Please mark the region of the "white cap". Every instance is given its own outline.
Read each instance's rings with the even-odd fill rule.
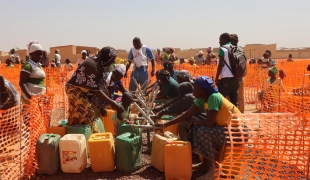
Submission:
[[[81,54],[86,53],[87,55],[87,51],[86,50],[82,50],[81,53]]]

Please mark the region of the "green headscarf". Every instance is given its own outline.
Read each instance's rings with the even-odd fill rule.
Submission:
[[[273,67],[269,69],[269,70],[275,74],[276,75],[277,75],[279,71],[278,71],[277,67]]]

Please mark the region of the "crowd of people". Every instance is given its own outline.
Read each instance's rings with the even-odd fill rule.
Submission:
[[[243,102],[241,106],[238,101],[240,87],[242,90],[243,76],[237,74],[234,66],[236,62],[231,59],[232,49],[237,50],[241,55],[245,57],[243,50],[238,44],[239,39],[237,34],[222,33],[219,38],[220,47],[217,58],[211,47],[207,48],[207,54],[205,58],[203,51],[199,51],[195,57],[189,58],[188,62],[191,66],[208,65],[218,65],[215,79],[205,76],[200,76],[196,79],[186,70],[174,71],[174,64],[186,63],[183,58],[178,58],[173,47],[163,49],[162,54],[158,48],[155,57],[150,47],[142,43],[138,37],[133,39],[133,45],[128,54],[128,65],[114,63],[117,56],[116,50],[112,47],[104,47],[95,55],[91,57],[89,51],[83,50],[77,62],[78,67],[74,72],[71,78],[65,85],[65,91],[68,97],[69,109],[68,125],[90,125],[94,133],[99,133],[100,131],[95,122],[102,116],[107,116],[107,105],[116,111],[113,121],[117,127],[122,121],[128,121],[132,102],[136,101],[135,93],[139,85],[142,90],[146,89],[146,96],[153,85],[148,86],[149,76],[156,76],[156,84],[161,88],[156,97],[159,103],[152,109],[155,114],[155,121],[159,120],[164,115],[174,115],[176,118],[163,124],[157,122],[156,126],[164,128],[178,123],[180,140],[191,141],[193,153],[203,156],[203,162],[193,165],[194,169],[207,171],[205,176],[210,178],[214,175],[215,167],[214,160],[225,141],[225,128],[230,113],[240,113],[244,111]],[[29,57],[23,64],[20,74],[21,102],[27,104],[32,97],[46,92],[45,81],[46,75],[43,68],[49,66],[47,54],[38,41],[33,41],[28,44]],[[18,92],[11,83],[0,76],[0,109],[7,109],[20,103]],[[275,61],[271,59],[271,52],[267,50],[257,62],[263,68],[268,69],[268,84],[277,84],[284,90],[281,80],[285,76],[283,70],[281,78],[277,78],[278,71]],[[122,84],[122,78],[127,77],[127,72],[131,65],[133,66],[128,91]],[[61,67],[61,57],[58,49],[50,66],[55,67]],[[9,62],[10,66],[21,59],[12,49]],[[72,71],[73,67],[69,59],[65,59],[65,70]],[[155,62],[162,64],[162,69],[155,72]],[[256,63],[251,59],[250,64]],[[148,70],[151,63],[150,75]],[[119,102],[114,100],[121,97]],[[122,94],[115,94],[118,90]]]

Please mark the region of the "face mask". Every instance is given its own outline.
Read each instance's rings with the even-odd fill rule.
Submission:
[[[104,67],[104,72],[112,72],[114,70],[115,64],[111,64],[110,66],[106,67]]]

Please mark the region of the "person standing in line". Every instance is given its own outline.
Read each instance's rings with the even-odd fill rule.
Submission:
[[[208,47],[207,50],[206,60],[204,64],[211,65],[216,65],[216,63],[217,65],[216,56],[213,52],[212,53],[213,49],[212,47]]]
[[[55,59],[54,57],[56,65],[57,67],[61,67],[61,57],[59,53],[60,50],[56,49],[58,50],[55,50]]]
[[[244,78],[242,78],[241,80],[240,78],[238,93],[238,108],[242,114],[243,112],[244,114],[244,87],[243,89],[244,82]],[[239,45],[238,47],[239,38],[238,40],[238,35],[236,34],[231,34],[230,36],[231,40],[231,44],[234,46],[236,46],[243,51],[243,50]]]
[[[82,56],[78,59],[77,64],[79,66],[88,58],[87,55],[87,51],[86,50],[82,50],[81,55]]]
[[[133,61],[134,63],[134,69],[132,72],[130,80],[129,90],[132,91],[136,91],[137,87],[133,80],[134,79],[137,81],[138,85],[143,86],[143,85],[145,86],[140,88],[143,89],[147,87],[146,81],[148,81],[148,63],[150,58],[152,66],[151,76],[153,77],[155,74],[155,63],[154,56],[151,50],[148,46],[142,44],[140,38],[136,37],[133,40],[133,46],[134,46],[130,51],[128,55],[128,60],[129,62],[126,68],[126,72],[125,77],[127,77],[127,72]]]
[[[202,50],[201,50],[197,53],[199,54],[195,56],[195,63],[198,65],[205,64],[203,62],[205,61],[203,56],[204,54]]]
[[[161,59],[162,63],[168,62],[169,60],[169,52],[170,54],[169,49],[165,48],[163,48],[163,52],[161,56]]]
[[[47,54],[47,52],[45,51],[43,51],[43,56],[41,62],[42,66],[41,64],[41,67],[48,67],[49,65],[49,60]]]
[[[292,55],[293,54],[289,54],[289,56],[287,60],[287,62],[293,62]]]
[[[20,64],[20,58],[18,54],[17,55],[15,49],[11,49],[10,52],[11,56],[9,57],[12,57],[12,60],[14,64]]]
[[[224,33],[220,35],[219,41],[220,45],[219,52],[219,63],[216,75],[215,81],[217,86],[220,93],[225,97],[229,96],[230,100],[231,103],[238,107],[238,98],[239,80],[235,78],[231,70],[230,71],[231,67],[229,57],[229,52],[227,48],[228,48],[232,47],[230,34],[226,33]],[[220,77],[221,79],[218,78]]]
[[[172,47],[170,47],[169,50],[169,61],[173,63],[175,60],[178,60],[177,56],[176,58],[174,51],[175,53],[175,49]]]
[[[161,62],[161,57],[160,50],[161,49],[157,48],[157,54],[155,56],[156,63],[163,64],[162,60]]]

